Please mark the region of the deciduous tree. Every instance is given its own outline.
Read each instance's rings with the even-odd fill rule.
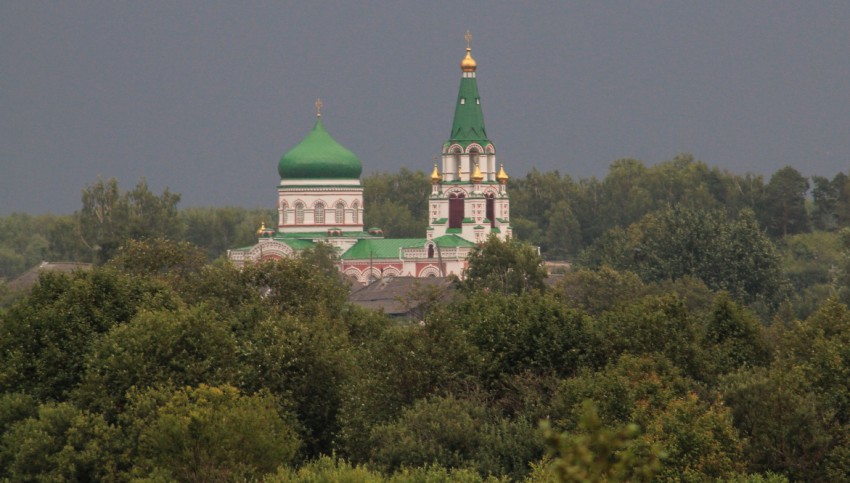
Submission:
[[[243,394],[233,387],[201,385],[172,391],[165,389],[137,393],[132,397],[130,410],[138,436],[138,458],[133,472],[134,476],[153,476],[178,481],[229,481],[258,478],[292,462],[300,444],[292,422],[287,415],[279,412],[279,401],[266,392],[249,395]]]
[[[765,188],[763,201],[759,208],[760,219],[770,234],[783,238],[790,234],[805,232],[809,231],[810,227],[809,219],[805,203],[807,193],[809,189],[809,181],[791,166],[787,166],[774,173]]]
[[[468,262],[468,268],[462,285],[468,290],[488,290],[504,294],[513,293],[518,294],[536,290],[542,290],[544,286],[543,282],[547,274],[542,259],[535,248],[525,243],[512,239],[502,241],[496,235],[491,235],[487,241],[476,246],[469,255]]]

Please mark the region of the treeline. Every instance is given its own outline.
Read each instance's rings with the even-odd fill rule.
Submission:
[[[616,228],[625,230],[649,214],[672,207],[721,211],[733,220],[748,211],[774,241],[786,240],[791,235],[818,232],[835,232],[850,225],[850,177],[841,172],[830,178],[815,175],[810,180],[791,167],[781,168],[766,181],[761,176],[749,174],[740,175],[709,166],[687,154],[649,167],[637,160],[625,159],[613,162],[605,178],[574,179],[557,171],[543,173],[533,170],[524,177],[509,180],[513,229],[518,238],[539,247],[547,260],[578,260],[583,252]],[[84,189],[81,206],[73,215],[41,215],[15,214],[0,218],[0,278],[10,279],[43,260],[82,261],[101,263],[109,259],[117,246],[127,239],[162,236],[179,241],[188,241],[204,249],[212,260],[230,249],[252,243],[260,222],[275,223],[276,210],[248,210],[240,208],[177,208],[181,196],[166,189],[160,196],[150,191],[144,179],[129,191],[121,191],[116,180],[98,180]],[[388,237],[420,237],[425,233],[430,185],[424,173],[403,169],[397,173],[377,173],[364,177],[365,224],[382,228]]]
[[[159,195],[150,191],[146,181],[142,180],[131,190],[122,190],[115,178],[107,180],[99,179],[83,189],[81,207],[71,215],[33,215],[18,213],[0,218],[0,279],[11,279],[42,261],[71,261],[101,264],[113,257],[118,247],[128,240],[161,237],[177,241],[187,241],[203,249],[209,260],[220,257],[229,249],[245,246],[256,242],[256,232],[261,222],[276,223],[277,217],[275,210],[249,209],[233,207],[208,208],[204,207],[192,207],[179,210],[180,194],[165,190]]]
[[[574,179],[557,171],[541,173],[534,169],[523,177],[510,178],[508,188],[511,199],[511,223],[518,238],[540,247],[545,258],[551,260],[573,259],[613,228],[626,228],[642,219],[645,215],[672,207],[721,211],[731,218],[737,218],[742,212],[751,211],[761,227],[776,241],[791,235],[816,231],[834,232],[850,225],[850,176],[840,172],[831,178],[816,175],[809,179],[790,166],[778,170],[766,180],[760,175],[731,173],[694,159],[691,155],[681,155],[672,160],[648,166],[638,160],[624,159],[613,161],[605,178]],[[424,173],[403,170],[396,174],[380,173],[364,178],[368,224],[382,227],[389,236],[420,236],[427,223],[426,202],[429,182]]]
[[[831,295],[849,303],[848,279],[842,275],[847,240],[842,239],[841,230],[850,228],[850,177],[845,173],[807,178],[793,167],[783,167],[766,180],[760,175],[731,173],[708,165],[686,154],[650,167],[631,159],[615,160],[604,179],[577,179],[554,171],[543,173],[533,170],[525,176],[510,179],[508,187],[511,198],[511,221],[516,237],[538,247],[547,260],[569,260],[573,266],[596,269],[605,266],[637,273],[645,283],[690,276],[704,280],[712,289],[748,295],[743,298],[766,321],[780,308],[804,319]],[[364,179],[367,224],[383,227],[387,236],[420,236],[427,223],[425,209],[429,182],[423,173],[404,170],[396,174],[379,173]],[[742,260],[749,262],[745,270],[729,269]]]
[[[470,481],[845,481],[850,475],[850,309],[832,298],[803,320],[779,310],[767,326],[744,304],[759,292],[729,293],[691,275],[647,282],[634,272],[610,268],[574,270],[549,287],[536,250],[525,244],[492,239],[475,250],[468,276],[452,295],[422,287],[407,296],[418,317],[407,325],[345,303],[348,288],[332,267],[333,251],[323,246],[298,258],[258,264],[238,270],[226,263],[206,263],[206,253],[188,244],[158,238],[128,242],[103,266],[69,275],[45,273],[33,291],[0,315],[0,477],[15,481]],[[747,260],[736,260],[734,270],[747,270]]]

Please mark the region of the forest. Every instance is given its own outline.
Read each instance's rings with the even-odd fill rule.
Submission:
[[[19,481],[732,481],[737,482],[848,481],[850,472],[850,179],[846,174],[807,178],[788,166],[768,177],[731,174],[684,155],[649,167],[636,160],[615,160],[603,180],[534,171],[508,182],[516,240],[491,239],[476,248],[465,277],[446,292],[423,287],[407,296],[418,317],[402,321],[346,303],[349,287],[333,266],[334,250],[321,245],[299,257],[236,269],[221,256],[226,249],[251,244],[260,221],[276,219],[273,210],[230,208],[179,208],[179,193],[152,193],[144,180],[125,192],[115,180],[97,180],[83,189],[81,208],[69,215],[14,214],[0,218],[0,275],[9,280],[42,260],[90,261],[94,269],[66,274],[45,272],[31,292],[3,291],[0,312],[0,480]],[[428,181],[424,173],[405,170],[364,177],[366,222],[393,237],[420,236],[426,226]],[[545,261],[570,261],[547,274]]]

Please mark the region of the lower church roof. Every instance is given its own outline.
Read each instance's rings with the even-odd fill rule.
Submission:
[[[361,239],[349,249],[341,255],[341,259],[346,260],[390,259],[401,259],[401,249],[412,246],[424,246],[426,239],[422,238],[411,238],[409,239]]]

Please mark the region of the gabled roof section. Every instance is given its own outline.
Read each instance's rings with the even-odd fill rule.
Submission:
[[[364,308],[374,310],[381,310],[388,315],[396,317],[404,317],[416,312],[419,304],[412,303],[416,293],[426,289],[437,295],[441,301],[448,301],[453,296],[456,286],[453,278],[441,277],[417,278],[413,277],[393,277],[382,279],[354,291],[349,296],[349,302]]]
[[[67,262],[51,262],[43,261],[38,265],[28,270],[14,279],[8,282],[7,286],[10,291],[24,291],[29,290],[37,283],[42,272],[49,271],[67,273],[71,273],[77,270],[88,270],[92,269],[93,265],[89,263]]]
[[[421,239],[361,239],[340,256],[342,260],[394,259],[401,259],[401,248],[417,245],[422,246],[425,242],[425,238]]]
[[[433,240],[438,246],[443,248],[464,247],[472,247],[476,246],[475,243],[469,241],[459,236],[451,234],[447,234],[433,239]]]

